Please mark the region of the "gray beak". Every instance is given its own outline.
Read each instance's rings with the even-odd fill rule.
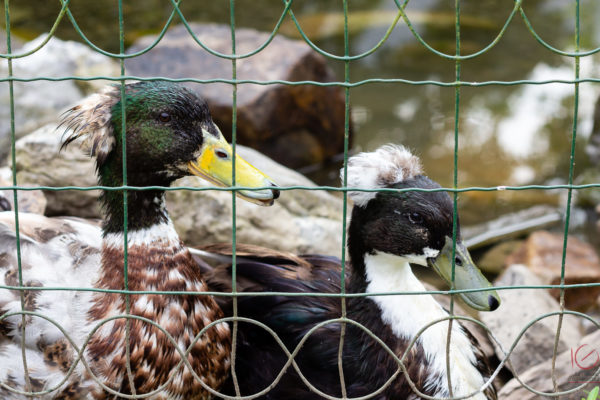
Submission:
[[[486,279],[477,266],[473,262],[469,253],[463,242],[456,242],[455,261],[455,277],[454,281],[455,289],[482,289],[492,287],[491,283]],[[475,309],[481,311],[492,311],[498,308],[500,304],[500,299],[495,290],[486,290],[482,291],[463,293],[459,294],[466,304]],[[445,245],[437,257],[428,259],[428,265],[432,267],[444,281],[451,285],[452,273],[452,238],[446,237]]]

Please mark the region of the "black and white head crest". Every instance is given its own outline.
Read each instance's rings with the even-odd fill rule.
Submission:
[[[348,187],[364,189],[374,189],[385,188],[395,184],[414,177],[423,173],[421,164],[419,158],[411,153],[408,149],[400,145],[387,144],[372,152],[363,152],[349,158],[348,163],[348,176],[347,183]],[[377,192],[356,192],[352,191],[347,193],[356,206],[363,207],[372,199],[376,196]],[[343,180],[343,168],[340,173]]]
[[[62,147],[66,147],[67,145],[80,138],[84,139],[82,145],[90,150],[90,156],[96,157],[98,163],[102,163],[110,152],[115,143],[113,128],[111,122],[113,106],[117,103],[120,97],[120,92],[117,86],[108,86],[102,92],[94,94],[82,100],[80,104],[66,111],[63,115],[59,126],[65,126],[67,136],[63,143]]]

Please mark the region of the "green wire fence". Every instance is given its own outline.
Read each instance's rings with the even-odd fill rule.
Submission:
[[[511,12],[498,33],[489,44],[480,50],[467,54],[461,51],[461,0],[454,1],[455,41],[455,53],[447,54],[435,49],[419,34],[405,11],[409,1],[394,0],[396,7],[394,19],[376,45],[361,54],[350,55],[350,42],[348,25],[348,0],[342,0],[344,19],[344,50],[342,55],[329,53],[310,40],[295,15],[293,0],[282,0],[281,13],[269,37],[252,51],[242,54],[236,53],[236,0],[229,0],[231,37],[231,52],[227,54],[215,51],[202,42],[193,32],[180,8],[181,0],[169,0],[172,11],[153,43],[141,51],[125,54],[123,0],[118,0],[119,52],[114,53],[101,49],[86,37],[70,9],[70,0],[60,0],[60,11],[47,37],[35,48],[22,53],[12,53],[10,0],[4,0],[7,53],[0,55],[8,63],[8,76],[0,81],[8,83],[10,93],[12,186],[0,187],[3,190],[13,190],[15,209],[18,209],[18,191],[39,190],[52,191],[75,190],[85,191],[98,189],[123,192],[125,245],[124,274],[124,290],[96,289],[92,288],[30,287],[23,286],[19,231],[19,214],[15,213],[19,271],[18,286],[0,286],[0,290],[18,290],[21,297],[21,312],[4,314],[1,320],[19,314],[22,319],[22,337],[25,337],[25,318],[33,316],[44,319],[57,326],[77,352],[77,358],[66,375],[71,375],[79,360],[91,374],[82,353],[93,334],[104,324],[114,319],[125,318],[129,330],[130,320],[141,320],[161,330],[182,357],[177,368],[188,368],[199,382],[200,380],[186,358],[193,345],[209,328],[222,321],[231,321],[233,342],[235,343],[239,321],[258,325],[271,334],[289,358],[275,382],[280,380],[287,368],[295,368],[305,383],[325,398],[336,399],[319,391],[303,375],[294,360],[310,334],[326,324],[341,323],[342,328],[338,357],[342,398],[347,398],[341,359],[346,324],[351,324],[363,329],[397,361],[398,369],[378,392],[360,398],[371,398],[382,392],[401,373],[406,373],[403,363],[408,352],[399,358],[384,342],[358,323],[346,317],[346,298],[363,297],[367,294],[346,293],[345,282],[345,250],[340,248],[342,263],[342,285],[340,294],[314,293],[242,293],[237,291],[235,262],[236,234],[236,191],[253,189],[236,186],[231,188],[161,187],[135,187],[127,185],[126,141],[122,140],[124,186],[116,187],[93,186],[89,187],[64,186],[60,187],[39,186],[31,188],[18,185],[16,171],[14,82],[77,80],[81,81],[102,80],[119,82],[122,96],[128,80],[158,80],[203,83],[226,83],[231,85],[233,98],[232,131],[233,150],[235,154],[237,119],[237,91],[239,85],[299,85],[336,86],[343,88],[345,97],[343,185],[339,187],[324,186],[316,187],[297,186],[281,187],[282,191],[313,190],[340,192],[343,197],[342,215],[347,215],[347,192],[362,190],[347,187],[346,171],[349,148],[351,89],[365,85],[385,83],[400,85],[431,85],[454,88],[454,150],[452,187],[437,189],[381,189],[376,191],[446,191],[452,194],[454,203],[453,242],[456,246],[457,199],[460,193],[475,191],[485,192],[559,189],[567,192],[560,284],[553,285],[496,287],[497,290],[532,289],[560,289],[560,311],[541,315],[522,329],[510,348],[504,349],[505,355],[486,387],[496,377],[526,330],[540,320],[553,316],[559,316],[554,344],[552,364],[553,393],[543,393],[527,385],[515,376],[527,389],[536,394],[555,398],[580,390],[586,383],[565,391],[559,392],[555,368],[563,315],[573,315],[589,321],[600,329],[600,323],[586,314],[565,309],[565,291],[569,289],[600,287],[600,282],[579,284],[565,284],[565,264],[573,190],[600,188],[600,183],[579,185],[574,185],[575,146],[578,132],[579,86],[585,82],[598,83],[600,79],[580,77],[580,59],[600,52],[600,47],[587,51],[580,51],[580,0],[573,1],[575,28],[574,51],[569,52],[553,47],[539,36],[523,9],[523,0],[515,0]],[[544,85],[552,83],[572,85],[574,92],[573,118],[568,183],[557,185],[496,186],[490,187],[460,187],[458,179],[459,142],[461,102],[461,88],[466,87],[529,85]],[[231,191],[233,263],[231,293],[211,292],[145,291],[129,291],[127,275],[127,191],[150,190],[156,189],[171,191],[186,190],[195,191],[212,190]],[[461,80],[461,62],[483,55],[498,44],[513,21],[520,18],[539,44],[554,54],[574,58],[575,64],[572,79],[497,81],[470,82]],[[255,55],[268,46],[279,31],[286,17],[291,20],[304,41],[316,52],[331,60],[344,62],[344,81],[332,82],[237,79],[237,61]],[[179,18],[200,50],[232,62],[232,79],[173,79],[162,77],[147,78],[125,75],[125,60],[145,54],[157,45],[171,26],[175,17]],[[199,332],[190,348],[183,351],[165,329],[148,319],[130,314],[130,296],[136,294],[152,294],[229,296],[233,298],[233,317],[211,323]],[[257,321],[237,316],[237,297],[270,295],[335,297],[341,300],[342,313],[338,319],[323,322],[313,328],[291,352],[270,328]],[[450,82],[429,80],[415,81],[399,78],[375,78],[356,81],[351,81],[351,63],[369,56],[380,49],[388,41],[394,29],[402,21],[421,45],[437,56],[454,62],[454,80]],[[60,22],[67,19],[80,36],[81,40],[98,53],[119,60],[121,76],[104,76],[82,77],[77,76],[24,78],[13,75],[12,60],[30,56],[43,48],[55,34]],[[79,348],[66,330],[46,315],[25,310],[24,291],[47,290],[52,291],[73,290],[123,294],[126,299],[126,314],[100,321],[89,334],[83,346]],[[478,290],[455,290],[431,291],[427,293],[450,295],[450,315],[421,329],[410,345],[409,350],[422,332],[433,324],[448,320],[451,325],[455,319],[470,321],[485,328],[495,342],[500,343],[485,325],[475,319],[454,315],[454,295]],[[133,395],[122,395],[108,387],[92,374],[93,378],[108,392],[129,399],[148,397],[159,392],[168,382],[151,393],[136,394],[128,353],[127,373]],[[265,393],[268,388],[254,395],[241,397],[235,374],[235,344],[232,357],[232,371],[237,397],[220,396],[226,398],[255,398]],[[370,293],[367,296],[418,295],[426,292]],[[66,382],[66,378],[59,386],[26,395],[37,396],[51,392]],[[342,243],[346,243],[346,219],[342,218]],[[122,132],[125,136],[125,101],[122,105]],[[22,344],[24,370],[27,371],[24,340]],[[588,378],[588,383],[597,379],[600,369]],[[3,390],[24,394],[2,384]],[[447,340],[447,353],[451,337],[449,328]],[[219,394],[202,383],[212,394]],[[446,369],[450,370],[448,353]],[[29,375],[26,371],[25,381],[29,383]],[[129,334],[126,346],[129,353]],[[454,280],[454,264],[451,274]],[[235,183],[235,168],[232,177]]]

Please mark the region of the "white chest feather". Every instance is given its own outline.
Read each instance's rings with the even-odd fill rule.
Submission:
[[[415,337],[422,328],[434,321],[449,316],[432,296],[428,295],[419,295],[375,296],[370,298],[380,307],[382,320],[389,325],[394,333],[399,339],[410,340]],[[396,292],[404,291],[413,292],[426,290],[423,285],[414,275],[407,259],[383,253],[365,256],[367,283],[367,293]],[[451,380],[454,396],[465,395],[479,390],[485,382],[479,371],[473,366],[476,360],[470,340],[464,333],[461,327],[453,322],[450,350]],[[427,328],[420,336],[417,342],[423,348],[431,369],[436,372],[426,383],[427,387],[437,387],[435,395],[445,397],[449,395],[446,371],[446,348],[448,328],[448,321],[441,321]],[[468,399],[485,399],[484,395],[480,393]]]
[[[163,246],[176,246],[180,244],[180,240],[178,235],[174,228],[172,221],[170,219],[166,222],[154,225],[148,228],[131,231],[128,232],[127,239],[128,246],[142,246],[146,245]],[[108,247],[119,248],[123,248],[124,242],[124,234],[120,232],[118,233],[111,233],[106,235],[103,240],[104,245]]]

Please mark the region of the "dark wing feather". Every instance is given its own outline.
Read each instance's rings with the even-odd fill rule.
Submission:
[[[463,330],[464,330],[472,345],[476,358],[476,366],[479,371],[488,371],[488,374],[484,375],[484,379],[487,381],[489,379],[492,369],[489,364],[488,359],[481,348],[480,344],[470,330],[463,326]],[[488,400],[497,400],[497,392],[493,382],[484,392]]]
[[[299,256],[256,246],[238,245],[236,251],[237,289],[242,292],[329,293],[340,293],[341,264],[339,258],[316,255]],[[322,321],[341,317],[340,298],[321,296],[286,296],[281,294],[273,296],[243,296],[238,298],[238,315],[259,320],[274,330],[291,353],[312,326]],[[287,361],[285,353],[270,334],[263,329],[241,322],[238,338],[236,370],[242,394],[249,395],[262,390],[272,383]],[[339,340],[340,324],[329,324],[313,333],[300,351],[296,360],[310,382],[317,382],[336,365],[327,365],[328,360],[337,362],[337,346],[331,342]],[[279,384],[264,397],[270,399],[302,399],[321,398],[308,390],[290,365],[289,373],[284,374]],[[207,263],[200,259],[210,291],[231,291],[231,265],[225,262],[208,268]],[[200,250],[216,255],[230,257],[232,253],[229,245],[206,246]],[[220,297],[221,305],[227,316],[232,314],[231,298]],[[230,381],[226,393],[234,393]],[[251,360],[252,364],[247,364],[245,360]],[[220,258],[222,262],[228,259]]]
[[[236,248],[236,272],[237,278],[236,285],[238,291],[260,293],[269,292],[308,293],[340,293],[341,264],[339,258],[317,255],[295,255],[291,253],[278,251],[257,246],[239,244]],[[211,290],[225,292],[231,292],[231,278],[232,274],[231,259],[232,252],[230,244],[220,244],[207,246],[199,249],[203,254],[192,251],[192,255],[198,263]],[[261,296],[264,305],[270,304],[273,308],[288,303],[299,305],[303,302],[296,302],[286,296]],[[231,310],[231,297],[221,297],[219,301],[224,310]],[[308,304],[315,305],[314,298],[302,297]],[[249,304],[247,312],[254,315],[256,307]],[[215,257],[207,260],[207,253]],[[252,302],[258,302],[257,297],[252,297]],[[321,304],[321,297],[315,304]],[[262,309],[259,314],[263,318]]]
[[[254,246],[237,245],[236,250],[237,289],[241,292],[280,292],[274,296],[242,296],[238,298],[238,315],[260,321],[275,331],[290,353],[315,324],[341,317],[341,301],[338,297],[319,296],[314,293],[340,293],[341,264],[338,258],[316,255],[295,255]],[[242,396],[259,392],[272,384],[288,360],[286,355],[274,338],[262,328],[245,322],[239,322],[236,370]],[[367,395],[382,385],[398,366],[385,352],[379,351],[379,344],[351,325],[347,327],[344,351],[344,365],[348,394],[352,397]],[[341,327],[339,323],[330,323],[313,332],[298,353],[295,359],[305,377],[320,390],[330,395],[341,397],[337,361]],[[210,290],[231,292],[231,245],[218,245],[201,249],[211,255],[212,266],[200,259]],[[365,320],[397,354],[403,354],[406,343],[398,341],[381,321],[376,304],[352,298],[347,301],[349,313],[355,316],[360,315],[364,325]],[[270,399],[322,399],[303,383],[291,365],[277,385],[261,398]],[[410,374],[420,388],[424,388],[429,369],[425,368],[425,355],[417,347],[408,360]],[[376,398],[413,398],[404,377],[400,375],[395,384]],[[489,372],[484,355],[480,352],[474,337],[467,332],[476,350],[478,369]],[[220,297],[220,304],[229,317],[232,313],[232,298]],[[488,399],[496,400],[495,388],[491,387],[485,392]],[[224,390],[226,394],[234,394],[231,379]],[[281,292],[314,294],[310,296],[287,296]],[[370,354],[369,361],[357,358],[358,354]],[[346,282],[350,278],[346,272]]]

